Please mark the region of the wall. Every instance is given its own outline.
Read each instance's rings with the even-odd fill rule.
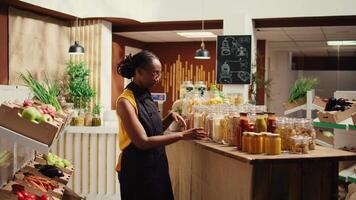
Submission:
[[[269,61],[269,65],[267,65],[268,69],[267,68],[268,74],[268,78],[272,79],[271,86],[271,98],[267,100],[267,106],[269,111],[275,112],[277,116],[283,116],[284,112],[283,103],[287,101],[289,97],[289,90],[298,76],[298,71],[292,71],[290,65],[291,67],[290,61],[291,63],[289,52],[282,52],[270,51],[268,57]]]
[[[111,84],[111,109],[116,109],[116,101],[118,97],[122,92],[124,89],[124,78],[121,76],[117,74],[117,68],[119,63],[124,59],[125,55],[125,47],[128,46],[143,49],[145,48],[145,43],[127,38],[114,34],[112,36],[112,65],[111,69],[112,73]]]
[[[8,7],[6,6],[2,6],[1,4],[0,9],[0,85],[3,84],[8,84],[8,73],[9,69],[8,68]]]
[[[303,76],[312,77],[317,77],[320,81],[317,87],[316,88],[316,95],[317,95],[323,98],[328,98],[333,96],[335,91],[338,90],[347,90],[356,91],[356,71],[302,71],[301,75]]]
[[[215,67],[216,67],[216,42],[205,42],[206,48],[210,51],[211,55],[211,60],[198,60],[194,59],[194,55],[196,50],[200,47],[200,42],[185,42],[183,43],[151,43],[147,44],[147,48],[154,53],[160,58],[162,65],[162,73],[161,82],[152,89],[152,92],[167,92],[167,100],[164,104],[164,116],[171,108],[173,102],[179,98],[179,88],[182,81],[187,80],[192,80],[193,82],[199,80],[205,80],[209,88],[212,83],[216,83]],[[192,73],[191,75],[182,77],[184,70]]]
[[[68,22],[25,11],[20,10],[10,7],[9,12],[9,84],[15,84],[22,83],[18,78],[18,73],[29,71],[37,78],[44,79],[46,74],[49,79],[54,80],[59,80],[64,71],[66,62],[69,58],[68,49],[70,43],[69,26]]]

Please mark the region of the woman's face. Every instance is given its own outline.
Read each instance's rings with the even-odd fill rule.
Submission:
[[[159,60],[157,59],[153,59],[152,61],[152,65],[142,68],[137,69],[138,71],[138,75],[140,75],[136,78],[139,78],[141,83],[147,88],[151,88],[156,85],[159,81],[161,77],[161,64]]]

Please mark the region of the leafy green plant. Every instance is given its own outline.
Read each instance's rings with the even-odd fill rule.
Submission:
[[[304,77],[295,81],[294,85],[291,87],[290,92],[289,103],[295,102],[298,99],[305,97],[307,93],[307,91],[314,89],[316,89],[315,88],[319,81],[317,78],[304,78]]]
[[[91,99],[91,98],[95,96],[95,90],[90,87],[89,81],[88,79],[90,75],[90,70],[85,67],[85,62],[75,63],[71,61],[67,63],[67,67],[66,71],[68,76],[68,92],[71,98],[71,99],[74,103],[74,107],[77,108],[87,108]]]
[[[102,113],[101,112],[102,107],[100,103],[96,103],[93,108],[92,114],[93,112],[93,114],[98,116]]]
[[[57,111],[63,110],[62,109],[59,102],[58,103],[57,97],[60,93],[60,89],[58,84],[54,83],[50,83],[50,81],[46,78],[44,82],[40,82],[33,77],[31,73],[27,70],[27,74],[20,73],[19,75],[27,87],[29,87],[32,91],[36,99],[46,104],[50,104],[55,107]]]

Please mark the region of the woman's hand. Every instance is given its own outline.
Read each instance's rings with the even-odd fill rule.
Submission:
[[[171,115],[171,119],[177,123],[179,123],[185,130],[187,127],[187,125],[183,117],[179,115],[179,114],[175,112],[171,112],[170,115]]]
[[[202,139],[206,138],[207,135],[204,129],[202,128],[191,128],[193,129],[189,129],[182,132],[183,140]]]

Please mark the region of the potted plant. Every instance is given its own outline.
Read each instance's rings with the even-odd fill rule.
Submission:
[[[77,118],[79,119],[73,118],[74,121],[79,123],[73,123],[76,125],[85,125],[83,108],[88,108],[85,110],[90,110],[89,108],[89,104],[92,97],[95,96],[95,92],[91,87],[88,79],[90,75],[90,70],[85,67],[85,63],[83,62],[75,63],[71,61],[67,63],[67,68],[66,70],[68,78],[68,92],[70,100],[74,103],[74,108],[79,110],[79,112]]]
[[[93,110],[92,126],[101,126],[101,111],[102,105],[101,107],[100,103],[98,103],[94,105]]]

